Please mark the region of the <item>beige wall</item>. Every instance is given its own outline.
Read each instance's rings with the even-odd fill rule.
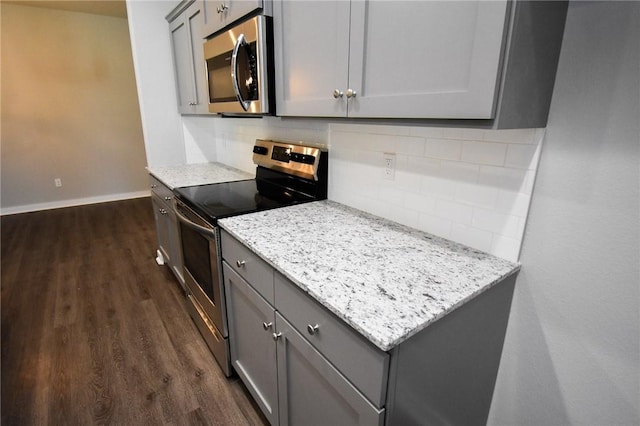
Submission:
[[[1,11],[1,213],[8,213],[138,196],[148,188],[145,169],[146,163],[127,23],[126,19],[8,4],[2,4]],[[54,186],[54,178],[62,179],[63,186],[59,189]]]

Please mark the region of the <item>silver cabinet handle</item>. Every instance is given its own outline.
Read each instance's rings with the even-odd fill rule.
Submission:
[[[159,210],[160,214],[165,215],[167,214],[167,210],[163,208],[162,208],[160,209]]]
[[[344,94],[343,92],[338,89],[334,89],[333,93],[333,97],[336,99],[342,98]]]
[[[157,185],[156,184],[152,184],[151,187],[151,189],[153,189],[157,188]]]
[[[319,325],[317,324],[313,325],[309,324],[307,327],[307,330],[310,335],[314,335],[318,333],[319,331]]]
[[[228,6],[226,4],[222,3],[221,5],[217,7],[217,13],[220,14],[228,10]]]
[[[165,195],[164,200],[169,201],[173,198],[169,196],[166,196]]]
[[[241,260],[237,260],[236,263],[237,267],[240,268],[245,266],[246,262],[247,261]]]
[[[276,341],[282,336],[282,333],[280,332],[276,333],[273,333],[272,336],[275,342]]]
[[[272,327],[273,323],[271,322],[263,322],[263,326],[264,330],[268,330]]]
[[[348,89],[346,92],[347,99],[348,98],[355,98],[357,93],[353,90],[352,89]]]

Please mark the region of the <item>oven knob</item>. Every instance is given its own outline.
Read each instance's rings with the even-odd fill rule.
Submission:
[[[268,149],[266,147],[260,146],[254,146],[253,150],[253,154],[254,153],[262,155],[266,155],[268,153]]]
[[[236,263],[237,267],[240,268],[244,267],[246,263],[244,260],[240,261],[242,260],[237,260]]]

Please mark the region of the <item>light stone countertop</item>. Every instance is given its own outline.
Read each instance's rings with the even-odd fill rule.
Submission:
[[[242,180],[251,179],[255,178],[255,175],[234,168],[220,163],[206,163],[190,164],[175,166],[147,167],[147,171],[162,182],[171,189],[182,187]]]
[[[232,217],[218,221],[222,227],[268,263],[382,350],[388,351],[435,321],[519,270],[519,265],[453,242],[327,200]]]

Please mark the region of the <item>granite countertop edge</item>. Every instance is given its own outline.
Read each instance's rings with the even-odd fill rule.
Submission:
[[[350,319],[346,314],[325,301],[321,295],[316,293],[297,277],[290,273],[264,254],[255,248],[251,242],[247,241],[223,221],[219,222],[220,227],[226,231],[259,257],[315,300],[315,301],[323,306],[377,347],[383,351],[387,352],[427,327],[493,287],[509,277],[519,272],[521,265],[518,263],[509,262],[514,266],[511,270],[497,277],[490,282],[486,283],[465,297],[452,304],[424,322],[394,339],[389,341],[382,341],[366,329]],[[399,224],[392,223],[394,226]]]
[[[252,174],[225,164],[217,162],[206,162],[167,166],[163,166],[145,167],[146,171],[165,185],[172,190],[176,188],[234,181],[243,180],[249,180],[255,178]]]

